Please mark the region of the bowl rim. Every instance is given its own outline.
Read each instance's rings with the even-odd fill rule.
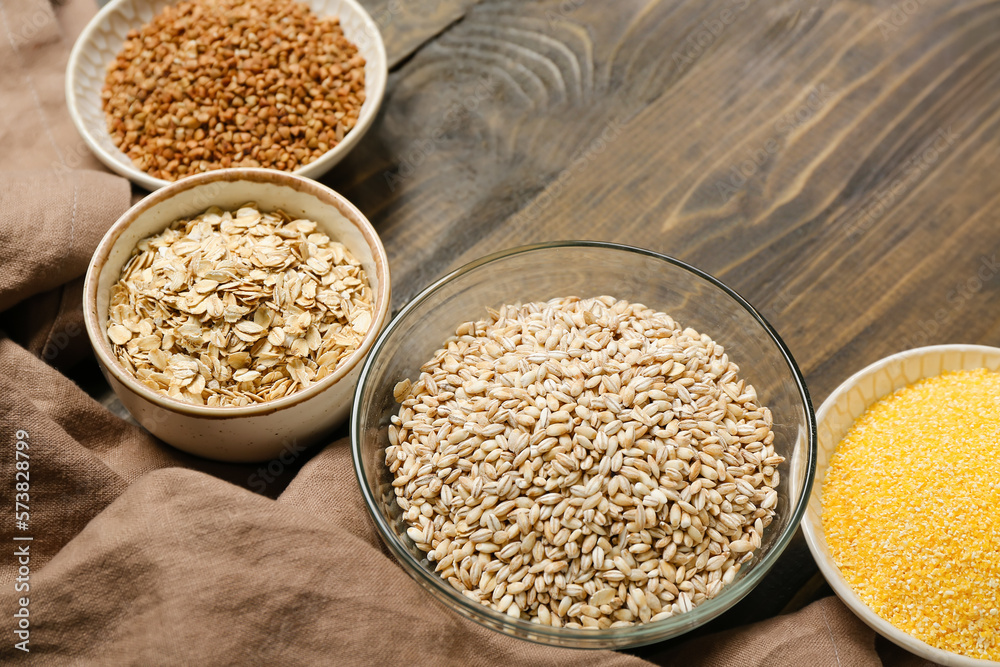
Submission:
[[[65,74],[64,94],[71,119],[79,134],[93,154],[109,169],[152,192],[182,179],[171,181],[154,177],[134,166],[130,160],[126,163],[119,161],[100,144],[87,128],[79,109],[79,101],[75,91],[75,85],[80,69],[80,62],[85,46],[91,43],[98,28],[106,17],[126,3],[141,2],[145,0],[110,0],[91,19],[76,39],[67,62]],[[330,169],[346,156],[368,131],[377,116],[385,95],[388,79],[388,59],[381,32],[369,13],[355,0],[338,0],[342,5],[346,5],[357,14],[364,25],[364,32],[370,38],[375,58],[366,58],[366,63],[370,61],[381,71],[382,76],[370,88],[366,79],[365,98],[356,124],[337,145],[331,148],[315,160],[290,172],[281,172],[307,177],[318,177]],[[183,0],[169,0],[170,4],[176,4]],[[370,112],[363,113],[370,101]]]
[[[879,634],[912,653],[942,665],[965,667],[984,667],[998,663],[956,653],[932,646],[898,628],[876,614],[857,594],[843,576],[825,546],[825,538],[821,522],[816,523],[807,511],[801,521],[803,533],[812,556],[824,577],[836,594],[856,616]],[[816,413],[817,425],[822,425],[841,398],[867,377],[887,367],[910,359],[951,352],[977,352],[987,354],[1000,355],[1000,347],[971,344],[941,344],[913,348],[897,352],[872,362],[843,381],[826,399]],[[822,506],[822,484],[814,484],[807,506],[815,499]],[[875,402],[890,394],[882,393],[866,406],[866,410]],[[892,388],[889,393],[898,391]]]
[[[84,324],[92,346],[102,366],[122,385],[145,400],[175,413],[212,419],[228,419],[269,414],[294,406],[321,394],[347,376],[370,351],[389,312],[391,293],[389,263],[384,247],[374,227],[364,214],[341,194],[324,185],[304,177],[285,172],[258,168],[235,168],[215,170],[183,178],[148,195],[127,210],[105,233],[90,260],[85,277],[83,293]],[[265,183],[281,185],[314,196],[321,202],[336,209],[360,231],[372,253],[377,273],[380,277],[378,289],[373,291],[373,309],[372,324],[359,345],[334,372],[308,388],[276,400],[243,407],[202,406],[182,402],[148,388],[124,369],[113,353],[108,341],[101,331],[97,306],[97,291],[101,272],[120,236],[146,211],[184,192],[216,181]]]
[[[567,240],[520,246],[492,253],[470,262],[446,274],[422,290],[394,316],[381,333],[363,365],[356,389],[349,423],[353,466],[367,509],[377,527],[380,537],[411,577],[426,588],[442,592],[463,610],[462,615],[496,630],[479,619],[484,618],[499,626],[513,626],[522,633],[517,638],[543,644],[567,641],[580,642],[575,648],[594,649],[635,647],[664,640],[684,633],[720,615],[748,594],[772,567],[791,541],[806,510],[812,489],[817,457],[817,422],[803,375],[785,343],[766,319],[741,295],[713,276],[683,261],[648,249],[617,243],[586,240]],[[594,248],[628,252],[666,262],[691,273],[721,290],[752,316],[775,344],[792,373],[806,416],[808,431],[806,475],[798,505],[792,509],[789,523],[766,555],[740,579],[727,587],[715,598],[686,612],[661,621],[623,628],[597,630],[542,626],[522,619],[514,619],[466,598],[453,589],[439,576],[429,571],[401,544],[381,513],[365,480],[365,469],[361,454],[361,400],[374,362],[385,343],[402,320],[433,294],[450,282],[485,265],[513,256],[560,248]],[[663,628],[672,625],[681,626],[673,633]]]

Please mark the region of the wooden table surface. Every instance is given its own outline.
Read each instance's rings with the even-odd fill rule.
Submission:
[[[564,239],[593,239],[638,245],[682,259],[720,278],[754,304],[777,329],[803,369],[816,407],[844,378],[880,357],[923,344],[964,342],[1000,345],[1000,52],[1000,2],[895,1],[568,0],[526,3],[461,0],[362,0],[384,33],[392,73],[379,119],[352,154],[322,180],[351,199],[375,223],[391,262],[394,311],[440,275],[486,253],[523,244]],[[708,629],[743,623],[790,610],[828,592],[799,535],[762,586]],[[634,651],[655,659],[670,643]]]

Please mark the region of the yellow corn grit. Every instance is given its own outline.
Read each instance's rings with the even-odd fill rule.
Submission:
[[[1000,660],[1000,386],[1000,373],[980,369],[946,374],[922,380],[878,401],[853,425],[831,459],[823,491],[823,530],[832,555],[847,581],[870,608],[898,628],[935,647],[978,658]]]

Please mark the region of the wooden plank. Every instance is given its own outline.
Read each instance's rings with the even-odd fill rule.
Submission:
[[[451,24],[461,19],[467,9],[476,3],[476,0],[359,0],[372,17],[381,32],[386,48],[389,68],[392,69]]]
[[[498,249],[556,239],[589,238],[640,245],[677,256],[717,275],[757,305],[783,336],[805,372],[816,407],[848,375],[887,354],[927,342],[1000,342],[1000,225],[994,204],[1000,192],[1000,66],[1000,2],[755,2],[732,0],[692,3],[640,0],[606,3],[566,0],[528,6],[492,1],[479,4],[394,73],[384,111],[366,141],[325,180],[357,203],[375,222],[390,254],[396,308],[450,268]],[[800,535],[749,598],[700,631],[713,631],[776,615],[817,571]],[[667,664],[674,641],[633,652]]]
[[[1000,3],[924,2],[907,14],[902,4],[713,2],[695,5],[667,2],[616,2],[614,15],[603,4],[572,1],[527,8],[501,2],[484,3],[423,49],[397,73],[375,136],[327,180],[360,204],[376,223],[390,252],[398,305],[448,268],[493,250],[531,242],[582,237],[638,244],[680,257],[722,277],[760,307],[783,334],[806,371],[817,403],[847,375],[883,355],[926,341],[997,342],[1000,280],[990,258],[1000,250],[996,220],[1000,58]]]

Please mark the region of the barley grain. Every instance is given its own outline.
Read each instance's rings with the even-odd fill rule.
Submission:
[[[464,323],[423,368],[416,382],[402,381],[393,389],[401,409],[391,424],[386,459],[400,506],[421,507],[416,516],[436,521],[436,532],[420,531],[414,542],[432,561],[446,559],[459,575],[447,578],[453,586],[501,612],[552,626],[603,628],[656,621],[690,609],[717,595],[759,546],[765,519],[770,522],[778,493],[765,481],[764,460],[772,477],[783,458],[774,451],[770,412],[756,405],[756,393],[719,345],[691,329],[682,329],[668,315],[603,296],[597,299],[568,298],[492,309],[487,320]],[[465,562],[473,552],[486,561]],[[485,576],[497,562],[495,579]]]

